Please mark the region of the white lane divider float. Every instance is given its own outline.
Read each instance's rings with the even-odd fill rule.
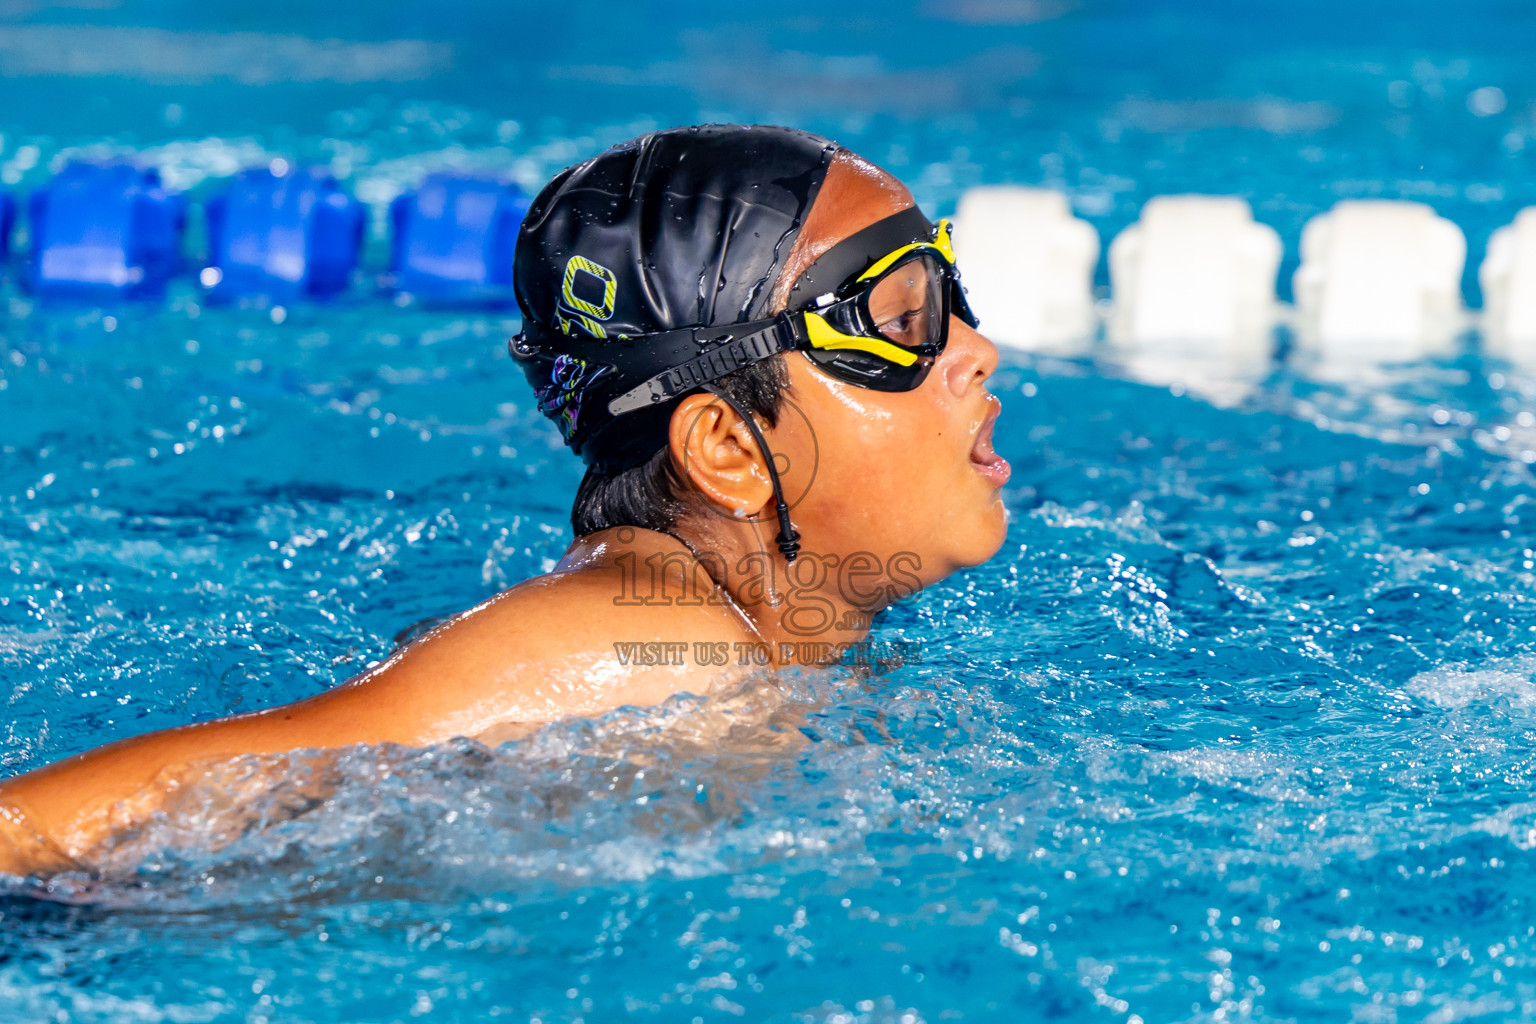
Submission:
[[[1011,186],[987,186],[970,189],[962,198],[955,217],[954,246],[969,300],[981,323],[981,329],[994,343],[1023,350],[1067,353],[1084,350],[1096,333],[1091,282],[1099,254],[1099,237],[1091,225],[1073,216],[1064,195],[1052,190]]]
[[[1536,207],[1529,207],[1519,212],[1513,223],[1495,231],[1490,238],[1486,256],[1479,270],[1479,278],[1484,300],[1482,331],[1485,353],[1519,363],[1536,364]]]
[[[1446,353],[1469,321],[1461,303],[1461,278],[1466,256],[1466,240],[1460,228],[1423,203],[1389,200],[1344,201],[1305,224],[1301,239],[1301,264],[1293,279],[1297,313],[1297,347],[1333,362],[1408,362]]]
[[[1143,349],[1150,346],[1206,352],[1214,356],[1268,359],[1273,347],[1272,332],[1276,319],[1275,284],[1282,251],[1281,241],[1274,229],[1254,221],[1249,204],[1242,198],[1196,195],[1155,196],[1144,206],[1139,221],[1124,229],[1110,244],[1109,260],[1114,302],[1108,325],[1109,341],[1123,349]]]

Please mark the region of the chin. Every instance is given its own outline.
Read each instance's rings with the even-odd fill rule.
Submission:
[[[979,547],[974,557],[967,562],[968,567],[984,564],[997,555],[1004,545],[1006,538],[1006,529],[1000,529],[988,542]]]
[[[1005,508],[999,498],[990,509],[960,536],[955,537],[948,550],[935,554],[930,564],[945,566],[944,570],[925,581],[925,586],[939,581],[958,571],[987,563],[999,552],[1006,542],[1008,520]]]
[[[1006,542],[1008,519],[1006,508],[999,496],[995,496],[992,504],[988,509],[985,521],[979,524],[970,536],[971,543],[967,545],[967,556],[961,564],[965,567],[980,565],[990,560],[999,552]]]

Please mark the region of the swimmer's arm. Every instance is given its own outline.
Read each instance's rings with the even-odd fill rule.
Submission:
[[[571,604],[525,583],[431,632],[378,667],[325,693],[285,706],[124,739],[0,783],[0,871],[15,874],[58,869],[85,857],[115,832],[142,822],[165,801],[170,769],[240,756],[380,743],[426,746],[457,736],[494,737],[508,729],[538,724],[566,714],[590,715],[628,704],[654,704],[682,687],[674,675],[616,672],[609,625],[592,617],[571,615]]]
[[[325,749],[364,743],[393,743],[421,747],[459,735],[476,735],[476,726],[497,724],[496,706],[518,688],[503,647],[502,665],[486,665],[487,653],[471,634],[457,638],[429,635],[370,672],[319,695],[295,703],[243,715],[184,726],[124,739],[0,783],[0,871],[15,874],[68,868],[116,832],[142,822],[165,802],[177,768],[250,754],[276,754],[301,749]]]
[[[517,692],[516,669],[504,643],[500,645],[500,663],[492,665],[485,620],[475,621],[483,605],[396,654],[384,664],[329,691],[289,705],[123,739],[0,783],[0,872],[16,874],[69,868],[117,831],[142,822],[163,803],[178,767],[251,754],[268,754],[386,742],[422,747],[457,735],[475,735],[477,720],[496,725],[495,697]],[[538,660],[539,644],[519,644]]]
[[[114,832],[141,823],[167,798],[176,769],[198,762],[225,759],[245,754],[277,753],[295,749],[345,745],[354,731],[336,728],[325,707],[307,701],[239,717],[205,722],[124,739],[49,765],[0,784],[0,871],[15,874],[66,869],[75,866]]]

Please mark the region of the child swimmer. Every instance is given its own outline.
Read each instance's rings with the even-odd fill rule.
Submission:
[[[0,783],[0,871],[19,875],[80,867],[108,837],[154,810],[171,768],[243,755],[380,743],[427,746],[461,735],[493,744],[558,717],[655,704],[680,691],[707,692],[751,666],[834,661],[867,636],[870,616],[898,598],[993,556],[1004,542],[1007,516],[999,493],[1011,470],[990,444],[999,401],[986,389],[998,352],[978,331],[960,288],[946,223],[930,224],[895,177],[820,136],[780,127],[715,125],[653,132],[562,171],[535,198],[519,235],[513,280],[525,327],[509,346],[546,412],[587,467],[571,513],[576,538],[554,570],[518,584],[433,629],[371,670],[317,696],[288,705],[125,739]]]

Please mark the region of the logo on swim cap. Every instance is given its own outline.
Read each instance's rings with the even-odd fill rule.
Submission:
[[[576,429],[580,414],[583,394],[590,385],[608,372],[610,367],[603,365],[592,366],[578,357],[562,354],[554,359],[551,366],[549,383],[534,389],[540,412],[553,419],[564,440],[569,443]]]
[[[611,270],[581,255],[575,255],[568,260],[563,276],[561,294],[556,313],[560,329],[568,335],[574,322],[595,338],[605,338],[608,334],[600,322],[612,317],[615,307],[617,279]]]

